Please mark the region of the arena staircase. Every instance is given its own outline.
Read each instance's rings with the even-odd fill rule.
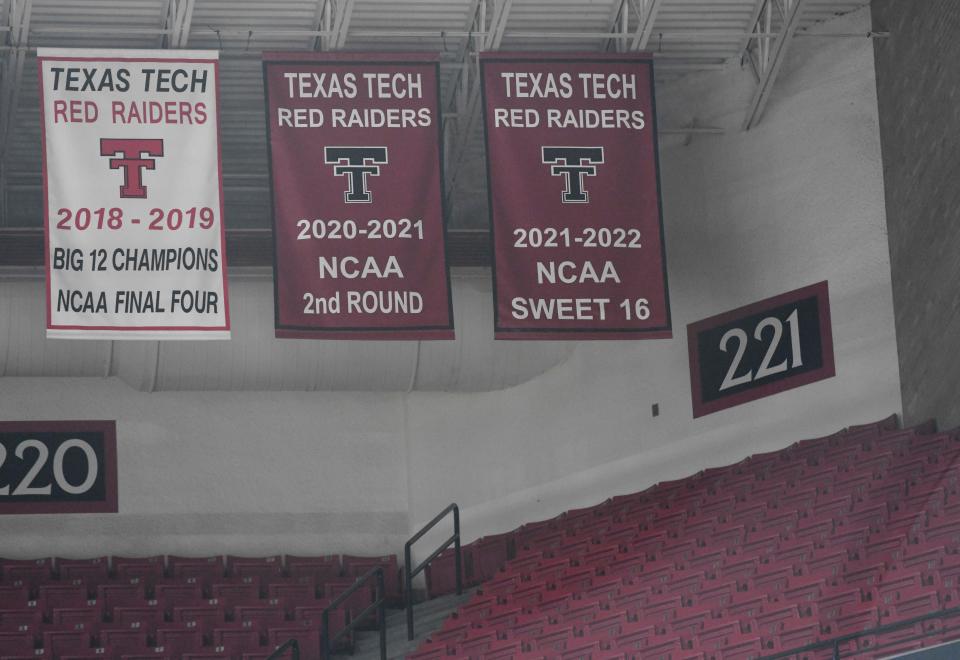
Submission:
[[[439,629],[445,620],[462,605],[469,601],[475,590],[465,590],[462,596],[453,595],[440,597],[420,603],[414,607],[416,626],[416,639],[408,642],[404,609],[390,609],[387,615],[387,651],[389,659],[401,659],[414,650],[432,633]],[[368,631],[364,630],[356,633],[353,654],[335,654],[336,658],[350,658],[354,660],[379,660],[379,634],[376,630]]]

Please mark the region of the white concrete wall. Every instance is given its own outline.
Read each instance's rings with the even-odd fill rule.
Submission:
[[[482,392],[144,392],[118,378],[0,377],[0,417],[5,419],[102,418],[118,419],[119,515],[0,517],[0,556],[125,553],[400,552],[404,537],[452,500],[463,506],[464,534],[472,538],[690,473],[901,410],[885,224],[872,50],[868,39],[797,40],[760,126],[745,134],[739,128],[754,83],[746,70],[705,74],[658,89],[661,126],[679,126],[692,119],[727,128],[726,135],[663,143],[661,154],[668,265],[675,338],[660,341],[583,343],[562,349],[493,342],[489,273],[472,271],[456,274],[458,344],[422,343],[410,387],[459,389],[458,362],[485,360],[489,386],[507,382],[518,350],[536,350],[554,366],[516,386]],[[684,327],[688,322],[824,279],[829,279],[837,377],[693,421]],[[17,302],[9,310],[30,314],[42,290],[40,281],[0,281],[0,296]],[[254,278],[232,288],[236,308],[269,308],[270,280]],[[862,11],[829,29],[867,33],[870,17]],[[378,369],[364,362],[366,389],[377,389]],[[17,342],[7,343],[4,365],[16,364]],[[660,403],[660,417],[650,416],[653,403]]]
[[[467,395],[410,395],[406,428],[410,451],[411,521],[418,524],[453,498],[463,506],[470,536],[507,530],[523,522],[547,517],[717,465],[901,411],[899,379],[885,219],[872,45],[868,39],[795,39],[760,125],[747,133],[739,130],[755,84],[748,70],[703,74],[657,89],[660,126],[677,127],[696,119],[700,125],[725,127],[725,135],[696,137],[688,147],[677,137],[661,143],[662,190],[674,336],[673,340],[579,344],[566,364],[509,390]],[[691,411],[686,325],[702,318],[821,280],[829,280],[837,377],[694,420]],[[833,31],[867,34],[871,26],[867,9],[823,27]],[[659,403],[660,417],[650,415],[653,403]]]
[[[0,516],[0,556],[88,556],[106,554],[208,554],[230,552],[249,554],[344,552],[377,554],[404,544],[408,527],[403,442],[397,427],[403,412],[400,395],[356,393],[138,392],[116,378],[91,379],[0,378],[0,419],[117,419],[119,514]]]

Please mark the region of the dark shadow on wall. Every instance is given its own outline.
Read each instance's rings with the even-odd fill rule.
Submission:
[[[877,86],[890,254],[904,418],[907,425],[935,417],[942,429],[960,425],[960,2],[956,0],[872,0],[873,30],[890,32],[889,38],[874,40]]]

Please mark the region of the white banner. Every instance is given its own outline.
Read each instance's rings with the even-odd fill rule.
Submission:
[[[39,48],[43,129],[47,290],[47,337],[59,338],[108,339],[228,339],[230,335],[225,254],[218,117],[218,61],[216,52],[190,51],[65,50]]]

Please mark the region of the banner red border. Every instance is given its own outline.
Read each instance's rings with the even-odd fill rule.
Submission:
[[[219,58],[179,58],[175,57],[155,58],[142,57],[64,56],[37,56],[40,107],[42,188],[44,209],[44,259],[47,330],[79,330],[131,332],[185,331],[208,332],[222,332],[231,330],[226,254],[226,235],[224,211],[222,148],[220,113],[221,106],[219,68]],[[48,186],[44,84],[42,66],[45,61],[110,62],[178,62],[213,65],[215,83],[218,183],[222,282],[223,286],[225,323],[221,326],[124,326],[52,325],[52,315],[50,284],[49,201]]]

